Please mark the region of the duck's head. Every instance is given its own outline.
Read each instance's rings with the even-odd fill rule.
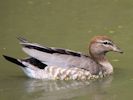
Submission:
[[[123,52],[111,39],[107,36],[96,36],[93,38],[92,39],[90,43],[89,48],[91,56],[98,55],[105,55],[107,52],[112,51],[120,53],[124,53]]]

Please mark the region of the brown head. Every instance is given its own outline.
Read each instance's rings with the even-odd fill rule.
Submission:
[[[105,36],[96,36],[93,38],[92,39],[90,43],[89,50],[90,50],[90,54],[93,58],[95,55],[105,55],[107,52],[112,51],[116,52],[123,53],[117,45],[116,47],[116,45],[109,37]]]

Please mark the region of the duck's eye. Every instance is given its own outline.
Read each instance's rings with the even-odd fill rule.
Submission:
[[[112,43],[108,42],[103,42],[103,44],[108,45],[112,45]]]
[[[104,45],[105,43],[105,45],[110,43],[106,42],[103,42]]]

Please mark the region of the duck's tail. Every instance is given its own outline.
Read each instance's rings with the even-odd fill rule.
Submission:
[[[11,57],[4,55],[2,56],[7,60],[20,66],[24,68],[26,67],[30,67],[28,66],[30,65],[37,68],[42,69],[44,69],[47,65],[36,59],[32,57],[27,58],[22,60]]]
[[[43,70],[43,68],[44,70],[47,65],[42,63],[42,62],[34,58],[30,57],[22,60],[23,59],[18,59],[4,55],[2,56],[7,60],[20,66],[20,67],[28,77],[33,78],[41,79],[42,76],[40,76],[44,74],[43,73],[39,73]]]
[[[22,62],[21,60],[11,57],[4,55],[3,56],[4,58],[9,61],[18,65],[22,67],[26,67]]]

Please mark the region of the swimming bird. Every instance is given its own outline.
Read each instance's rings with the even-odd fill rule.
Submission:
[[[29,57],[24,59],[18,59],[4,55],[3,56],[5,59],[20,66],[26,75],[31,78],[40,79],[53,79],[68,80],[70,79],[75,80],[90,79],[102,77],[106,75],[109,75],[113,73],[113,67],[106,57],[106,53],[112,51],[120,53],[123,53],[121,49],[107,36],[102,35],[104,36],[96,36],[91,39],[89,46],[89,51],[90,55],[87,55],[80,52],[76,52],[71,50],[60,48],[51,47],[43,46],[39,44],[30,42],[27,40],[23,38],[19,37],[20,43],[24,52],[29,55]]]

